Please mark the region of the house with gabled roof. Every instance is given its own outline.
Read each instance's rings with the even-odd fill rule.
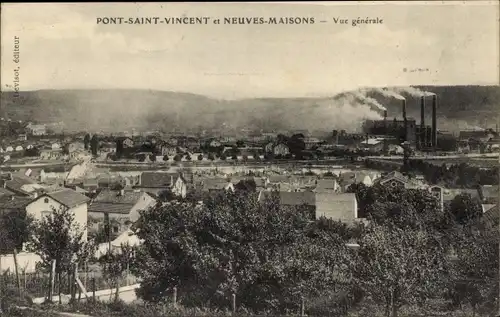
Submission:
[[[279,202],[281,206],[291,207],[296,208],[303,208],[311,214],[311,219],[315,219],[316,207],[316,197],[315,193],[310,191],[296,192],[274,191],[260,191],[258,198],[259,202],[263,203],[276,198]]]
[[[211,178],[206,178],[201,181],[201,188],[202,192],[213,192],[227,190],[225,191],[230,191],[234,192],[235,191],[234,184],[229,179],[218,177],[209,177]]]
[[[485,211],[479,219],[479,221],[483,226],[485,229],[496,230],[498,230],[497,229],[499,225],[499,214],[498,205],[496,205]]]
[[[5,189],[13,193],[18,196],[26,196],[35,197],[37,191],[43,188],[43,187],[28,177],[24,175],[9,173],[1,175],[3,176],[0,179],[0,186]]]
[[[341,188],[337,181],[338,180],[334,177],[328,177],[330,178],[326,178],[318,179],[314,190],[317,193],[339,193],[341,190]]]
[[[345,222],[351,222],[355,221],[358,217],[358,207],[356,195],[353,193],[347,193],[335,194],[329,193],[321,192],[316,194],[316,219],[323,217],[334,220],[339,220]]]
[[[24,197],[11,195],[2,195],[4,196],[0,196],[0,215],[5,214],[12,212],[21,212],[25,210],[26,206],[30,203],[32,199],[28,197]]]
[[[99,193],[91,202],[88,211],[92,230],[96,231],[104,228],[105,224],[109,221],[111,233],[114,236],[118,235],[129,228],[131,224],[137,221],[140,216],[140,211],[148,209],[156,204],[156,199],[149,194],[138,190],[121,190],[117,191],[109,189],[102,189]]]
[[[134,187],[138,189],[157,195],[161,192],[167,190],[171,190],[174,195],[182,197],[185,197],[187,193],[187,182],[185,178],[179,173],[166,172],[143,172],[139,178],[139,184]]]
[[[71,189],[65,188],[58,190],[45,193],[32,200],[26,207],[27,214],[31,216],[36,220],[40,220],[47,216],[51,215],[56,211],[65,209],[72,213],[75,221],[84,233],[83,239],[87,241],[87,222],[88,204],[90,200],[88,197]]]
[[[406,188],[414,188],[419,187],[407,177],[405,176],[401,173],[397,171],[394,171],[387,174],[376,180],[376,183],[385,186],[389,186],[393,188],[401,187]]]

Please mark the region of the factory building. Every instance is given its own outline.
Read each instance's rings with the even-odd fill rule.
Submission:
[[[431,126],[427,126],[425,120],[425,115],[426,111],[425,104],[425,97],[421,97],[420,102],[420,110],[421,114],[420,123],[417,123],[416,119],[409,117],[407,117],[406,100],[401,100],[402,112],[402,119],[395,117],[391,119],[387,119],[387,111],[384,111],[384,119],[380,120],[368,120],[363,123],[363,133],[370,135],[384,135],[392,137],[401,142],[409,142],[410,146],[421,150],[430,149],[435,149],[437,145],[437,118],[436,114],[437,110],[437,95],[432,95],[432,119]]]

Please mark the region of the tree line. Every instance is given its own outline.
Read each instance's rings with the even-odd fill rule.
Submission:
[[[249,312],[275,314],[297,312],[304,300],[307,304],[307,313],[311,315],[342,315],[371,301],[387,316],[395,317],[406,307],[425,308],[438,300],[449,312],[461,307],[479,312],[493,310],[498,290],[498,234],[483,227],[477,203],[466,195],[458,197],[447,208],[441,208],[438,200],[427,191],[385,187],[378,184],[368,188],[361,184],[354,184],[348,189],[358,196],[360,213],[368,222],[348,224],[326,218],[312,219],[306,206],[289,207],[281,204],[277,192],[265,201],[260,201],[251,184],[242,185],[234,192],[222,192],[202,197],[204,204],[198,204],[199,198],[176,200],[171,196],[151,209],[143,211],[132,229],[144,243],[123,255],[111,255],[101,260],[110,278],[118,280],[126,268],[142,280],[137,294],[145,301],[168,303],[175,287],[181,305],[188,307],[224,309],[230,305],[230,298],[235,294],[238,307]],[[69,270],[72,265],[91,259],[93,255],[92,242],[81,241],[82,228],[76,227],[73,216],[63,210],[25,225],[23,230],[2,230],[12,226],[12,216],[0,218],[1,232],[10,243],[6,251],[17,248],[27,241],[27,248],[41,256],[43,269],[49,270],[52,259],[59,263],[56,274]],[[351,242],[358,242],[359,248],[349,248]]]

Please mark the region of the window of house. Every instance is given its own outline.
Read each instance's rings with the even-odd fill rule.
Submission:
[[[45,198],[44,201],[44,203],[49,203],[49,199],[47,198]]]
[[[118,226],[114,226],[113,229],[113,233],[118,233],[119,229]]]

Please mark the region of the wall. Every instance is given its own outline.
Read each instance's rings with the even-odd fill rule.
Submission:
[[[133,285],[126,286],[119,288],[119,298],[126,303],[131,303],[137,299],[135,292],[136,289],[140,287],[140,284],[135,284]],[[109,302],[110,300],[114,300],[116,289],[107,289],[105,290],[100,290],[95,292],[96,300],[104,302]],[[42,298],[34,298],[32,303],[39,304],[44,302],[46,298],[40,297]],[[62,303],[66,303],[69,302],[70,297],[66,295],[62,295]],[[93,292],[87,292],[88,299],[93,297]],[[54,302],[58,302],[59,299],[58,296],[54,296],[53,299]],[[81,300],[84,301],[86,296],[82,293]]]
[[[44,195],[35,200],[29,204],[26,208],[27,214],[31,215],[35,220],[41,220],[43,212],[48,212],[52,213],[55,209],[57,211],[64,207],[60,203],[49,197]],[[86,231],[87,223],[87,203],[75,207],[71,209],[75,216],[75,222],[77,222],[81,228],[85,230],[83,238],[87,242],[87,229]],[[44,202],[47,197],[48,202]]]
[[[23,252],[19,252],[17,256],[18,265],[18,269],[22,272],[26,269],[26,273],[31,273],[35,272],[36,263],[41,262],[41,258],[37,255],[33,253]],[[0,255],[1,267],[2,272],[9,270],[11,272],[15,272],[15,267],[14,258],[12,254],[6,255]]]
[[[322,193],[316,193],[316,212],[317,218],[323,216],[334,220],[347,221],[349,222],[356,219],[358,217],[357,210],[357,201],[354,194],[337,194],[324,192]]]
[[[132,209],[129,215],[130,221],[134,222],[138,220],[140,215],[139,216],[139,211],[142,210],[148,209],[150,207],[155,205],[156,204],[156,200],[152,197],[146,193],[143,193],[139,200],[136,204]]]

